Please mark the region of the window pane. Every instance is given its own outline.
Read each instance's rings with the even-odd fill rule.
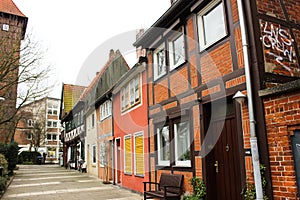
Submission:
[[[166,72],[165,67],[165,56],[164,49],[160,50],[157,54],[157,75],[160,76],[160,75],[165,73]]]
[[[158,145],[159,157],[159,161],[169,161],[170,159],[170,141],[169,132],[169,128],[167,125],[160,130],[158,128],[158,139],[159,147]]]
[[[52,137],[52,138],[55,142],[57,139],[57,135],[53,134]]]
[[[129,105],[129,86],[127,85],[125,89],[125,107],[126,109]]]
[[[47,134],[47,140],[51,140],[51,134]]]
[[[135,77],[135,101],[138,102],[140,98],[139,85],[139,75],[136,79]]]
[[[135,174],[142,175],[144,174],[144,163],[143,142],[143,135],[139,135],[135,137]]]
[[[175,124],[174,129],[175,127],[175,132],[176,136],[175,137],[177,141],[176,142],[177,145],[175,147],[177,157],[176,158],[177,161],[185,161],[190,160],[190,141],[189,126],[188,122],[183,122],[181,123]]]
[[[131,165],[132,160],[131,153],[132,155],[131,151],[132,153],[131,148],[131,137],[127,137],[126,139],[125,137],[125,173],[132,173],[132,163]]]
[[[180,36],[176,38],[172,41],[169,43],[171,43],[170,50],[170,62],[171,68],[177,67],[179,65],[184,62],[184,42],[183,35],[180,35]]]
[[[212,10],[206,14],[202,16],[202,18],[204,26],[204,35],[205,41],[204,39],[205,45],[207,45],[211,44],[226,35],[225,25],[224,20],[224,15],[222,3],[219,4],[219,5]]]
[[[134,81],[133,79],[130,83],[130,103],[131,105],[134,104],[135,96],[134,91],[135,93],[134,85]]]
[[[93,155],[92,153],[92,159],[93,161],[91,162],[96,163],[96,146],[92,146],[92,151]]]
[[[57,122],[53,122],[53,127],[57,127]]]

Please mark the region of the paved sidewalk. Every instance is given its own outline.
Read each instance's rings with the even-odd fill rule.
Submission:
[[[57,200],[61,199],[66,200],[141,200],[144,198],[140,195],[118,187],[111,184],[102,184],[101,180],[79,172],[74,170],[67,170],[56,165],[19,165],[20,169],[15,171],[16,174],[11,184],[1,199],[4,200]]]

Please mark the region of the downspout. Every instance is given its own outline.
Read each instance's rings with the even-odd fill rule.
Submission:
[[[256,194],[256,199],[263,200],[263,195],[261,178],[260,167],[259,155],[257,141],[255,126],[254,112],[253,105],[252,90],[251,83],[250,64],[249,58],[248,43],[247,39],[245,21],[242,0],[237,0],[239,18],[240,20],[241,33],[243,50],[244,66],[245,70],[246,82],[246,87],[248,99],[249,121],[250,119],[250,140],[252,157],[252,161],[254,174],[254,178]]]

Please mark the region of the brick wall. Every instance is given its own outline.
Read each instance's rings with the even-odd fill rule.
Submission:
[[[271,170],[273,189],[274,199],[283,199],[287,198],[292,199],[297,199],[297,190],[293,155],[292,153],[291,138],[290,138],[294,130],[299,130],[300,120],[300,92],[293,92],[295,93],[286,94],[278,96],[266,98],[264,101],[266,121],[267,139],[268,139],[270,159]]]

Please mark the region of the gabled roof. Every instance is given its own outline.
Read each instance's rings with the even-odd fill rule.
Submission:
[[[26,17],[19,9],[12,0],[0,0],[0,12],[1,12],[14,15],[22,17]]]
[[[67,113],[69,113],[76,104],[79,101],[80,97],[86,88],[87,87],[68,84],[63,84],[62,93],[62,98],[61,111],[63,111],[65,112],[63,113],[61,112],[61,117],[62,117]],[[62,110],[62,106],[64,109]]]
[[[91,96],[91,92],[95,92],[94,97],[95,98],[89,99],[93,101],[88,103],[89,104],[94,104],[100,98],[108,91],[111,90],[114,85],[119,79],[123,74],[124,74],[130,69],[126,61],[119,50],[114,51],[116,52],[111,53],[111,54],[108,60],[101,70],[92,81],[88,87],[82,95],[80,99],[85,101],[89,94]],[[112,80],[109,83],[109,84],[98,82],[103,79],[105,74],[108,70],[115,70],[118,69],[117,71],[114,71],[114,74],[109,74],[109,78]],[[122,63],[121,65],[115,64],[113,63],[117,61],[118,61]],[[116,65],[118,65],[117,69]],[[123,68],[123,70],[119,69]]]

